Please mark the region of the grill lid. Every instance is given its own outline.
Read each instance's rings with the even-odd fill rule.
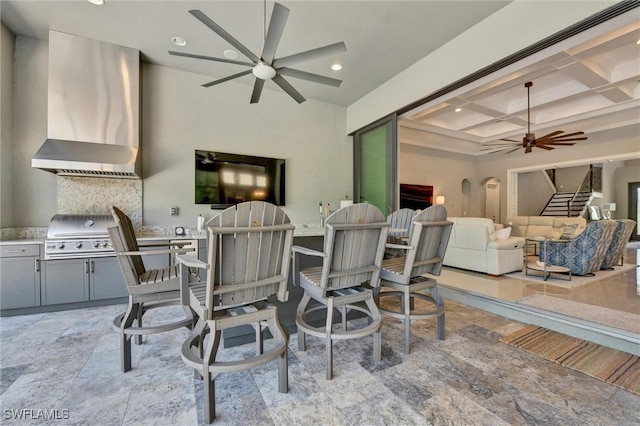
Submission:
[[[107,227],[115,225],[112,215],[84,215],[62,214],[55,214],[51,220],[46,237],[51,239],[60,238],[81,238],[104,237],[108,237],[108,232]]]

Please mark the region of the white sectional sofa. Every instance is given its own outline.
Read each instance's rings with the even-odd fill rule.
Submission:
[[[534,216],[516,216],[512,217],[507,217],[504,222],[504,226],[513,228],[510,235],[528,238],[537,237],[545,237],[560,238],[565,231],[565,227],[570,226],[574,228],[572,237],[575,237],[584,231],[587,225],[586,219],[579,217],[556,217]]]
[[[446,220],[454,222],[443,264],[448,266],[496,275],[522,270],[523,262],[523,249],[526,240],[521,237],[510,236],[507,229],[501,231],[497,230],[492,220],[486,218],[464,217],[450,217]]]

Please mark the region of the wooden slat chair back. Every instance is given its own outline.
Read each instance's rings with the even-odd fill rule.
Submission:
[[[208,261],[204,263],[190,256],[178,256],[183,298],[197,318],[193,333],[182,345],[182,357],[185,363],[193,368],[203,378],[205,391],[205,422],[210,423],[215,417],[215,379],[219,373],[250,369],[278,358],[279,382],[279,392],[286,393],[288,389],[287,354],[289,335],[279,323],[277,307],[266,302],[267,297],[276,295],[278,300],[283,302],[288,299],[287,285],[294,228],[285,212],[273,204],[257,201],[238,204],[227,209],[211,220],[208,226]],[[256,356],[249,359],[229,361],[215,361],[223,330],[241,325],[251,325],[256,331]],[[188,283],[187,279],[189,268],[202,268],[207,270],[205,283]],[[263,351],[263,333],[265,324],[273,337],[274,345],[267,351]]]
[[[113,322],[114,328],[120,332],[121,348],[121,368],[124,373],[131,369],[131,337],[136,336],[135,343],[141,344],[143,335],[159,333],[183,327],[191,328],[193,324],[193,318],[189,310],[185,310],[185,315],[169,322],[155,325],[143,325],[144,314],[152,309],[181,304],[180,289],[180,282],[177,266],[168,266],[164,268],[150,270],[146,269],[142,260],[142,256],[147,255],[166,254],[168,259],[170,254],[180,253],[184,254],[188,249],[171,248],[167,245],[154,245],[152,250],[141,251],[136,240],[134,229],[128,216],[115,206],[111,208],[113,219],[116,225],[107,227],[118,263],[126,283],[129,295],[129,301],[127,311],[117,316]]]
[[[326,339],[327,359],[327,380],[332,378],[332,340],[359,338],[374,333],[374,360],[380,361],[380,330],[381,318],[374,302],[371,287],[377,287],[387,236],[389,225],[378,208],[369,204],[357,204],[340,209],[325,220],[324,248],[322,252],[294,246],[294,279],[299,278],[299,283],[305,292],[299,305],[296,320],[298,331],[298,345],[300,350],[306,350],[305,334],[309,334]],[[369,316],[371,320],[369,325],[361,329],[347,331],[347,313],[352,310],[361,312]],[[310,305],[311,297],[327,308],[325,327],[314,327],[307,322],[306,315],[319,309],[317,305]],[[296,257],[300,255],[308,255],[322,258],[322,266],[319,266],[298,270]],[[334,308],[342,313],[342,331],[332,330],[333,312]],[[366,308],[361,305],[355,306],[359,302],[365,302]]]
[[[117,226],[110,234],[113,247],[116,253],[121,252],[138,252],[139,248],[135,234],[134,228],[130,219],[126,214],[116,207],[112,207],[112,215]],[[117,259],[126,281],[129,286],[138,284],[139,279],[146,271],[143,261],[141,256],[118,256]]]
[[[437,280],[425,276],[425,274],[437,276],[441,273],[442,265],[453,223],[446,220],[447,216],[446,208],[437,204],[424,210],[413,218],[413,226],[406,246],[396,246],[395,248],[406,251],[404,256],[387,259],[383,261],[381,273],[381,290],[388,286],[392,291],[381,291],[377,296],[379,303],[383,297],[392,296],[400,298],[401,310],[397,311],[384,305],[379,308],[381,312],[404,321],[405,331],[405,353],[409,353],[410,339],[410,326],[412,321],[438,317],[438,339],[444,339],[444,303],[437,293]],[[417,297],[428,302],[434,307],[426,310],[415,310],[414,299]],[[423,290],[428,290],[429,294],[419,292]]]
[[[208,263],[213,266],[209,270],[207,280],[213,284],[207,287],[205,305],[211,312],[219,308],[236,306],[263,300],[274,294],[283,302],[288,299],[287,280],[294,226],[290,224],[289,218],[282,210],[271,204],[260,202],[240,204],[224,211],[209,223],[209,240]]]
[[[412,220],[416,213],[415,209],[405,208],[396,210],[387,216],[387,222],[390,224],[389,237],[394,237],[396,238],[405,236],[409,234],[410,229],[412,222]],[[398,231],[402,229],[405,231]]]

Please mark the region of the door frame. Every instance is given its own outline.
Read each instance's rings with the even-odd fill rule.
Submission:
[[[638,233],[638,225],[637,221],[638,217],[638,194],[640,187],[640,182],[628,182],[628,217],[636,222],[634,228],[630,237],[631,240],[640,240],[640,236]]]

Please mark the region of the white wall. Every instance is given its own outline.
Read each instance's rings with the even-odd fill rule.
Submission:
[[[398,178],[399,183],[430,185],[434,186],[434,200],[436,195],[444,195],[448,216],[476,216],[479,201],[477,196],[478,190],[483,185],[476,179],[476,168],[473,157],[460,154],[450,153],[407,144],[400,144],[398,162]],[[471,212],[462,211],[463,200],[462,183],[465,178],[471,183],[471,198],[470,202]]]
[[[13,174],[15,197],[15,203],[13,207],[14,220],[12,224],[3,224],[3,226],[17,227],[22,226],[48,226],[50,219],[56,212],[56,176],[50,173],[31,168],[31,158],[42,144],[47,135],[47,88],[48,46],[46,42],[24,37],[17,37],[15,50],[14,81],[14,101],[13,105],[14,121],[14,130],[13,145],[14,153]]]
[[[13,179],[13,69],[14,35],[6,28],[4,24],[0,24],[0,201],[0,227],[3,227],[13,222],[13,206],[14,202]]]
[[[209,218],[213,213],[208,206],[195,206],[194,201],[194,150],[198,149],[273,157],[286,159],[286,211],[295,223],[319,222],[317,205],[321,201],[336,206],[346,193],[352,198],[352,139],[346,135],[344,107],[309,100],[300,105],[273,85],[274,90],[265,90],[258,104],[249,104],[252,86],[231,82],[205,89],[199,86],[211,78],[145,63],[143,67],[143,132],[144,218],[145,224],[181,224],[192,227],[199,212]],[[178,217],[169,217],[169,206],[179,206],[181,213]]]
[[[145,225],[175,225],[194,226],[198,212],[210,218],[215,213],[206,206],[195,206],[194,201],[194,149],[207,149],[287,159],[287,204],[285,208],[294,223],[317,222],[318,201],[328,202],[335,206],[347,194],[352,197],[352,143],[346,132],[346,112],[344,107],[311,101],[299,105],[276,87],[264,91],[259,105],[249,105],[251,86],[233,82],[207,89],[199,86],[211,78],[144,63],[143,68],[142,121],[143,143],[143,219]],[[1,223],[3,227],[46,226],[57,211],[58,178],[53,174],[31,167],[31,158],[47,137],[47,81],[48,47],[46,42],[24,37],[16,37],[13,112],[14,117],[13,160],[13,179],[16,203],[7,203],[12,209],[14,221]],[[180,216],[169,216],[169,206],[180,206]],[[117,200],[104,200],[106,204],[117,204]],[[3,192],[2,203],[4,208],[6,200]]]

